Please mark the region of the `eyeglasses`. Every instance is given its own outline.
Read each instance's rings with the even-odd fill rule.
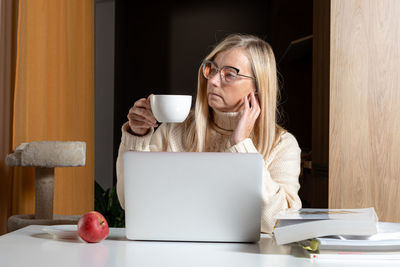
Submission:
[[[234,67],[230,66],[225,66],[221,68],[218,68],[217,65],[213,62],[208,60],[204,60],[202,63],[202,68],[203,74],[206,79],[212,79],[219,71],[220,73],[220,79],[227,83],[230,83],[236,80],[238,76],[254,79],[255,79],[255,77],[239,74],[240,70]]]

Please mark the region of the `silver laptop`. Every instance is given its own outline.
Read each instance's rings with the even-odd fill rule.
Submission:
[[[171,152],[125,152],[124,157],[124,178],[125,200],[126,235],[128,239],[135,240],[192,241],[225,242],[257,242],[260,237],[261,205],[261,194],[263,163],[261,155],[257,153],[219,153]]]

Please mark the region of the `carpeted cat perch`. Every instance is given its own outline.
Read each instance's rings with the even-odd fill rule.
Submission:
[[[54,185],[54,167],[71,167],[84,166],[86,158],[86,142],[80,142],[42,141],[40,142],[23,143],[15,149],[14,153],[10,154],[6,158],[6,164],[9,166],[35,167],[35,214],[24,214],[11,216],[8,220],[8,231],[13,231],[29,225],[45,225],[68,224],[76,224],[80,217],[79,215],[74,216],[58,215],[53,215]]]

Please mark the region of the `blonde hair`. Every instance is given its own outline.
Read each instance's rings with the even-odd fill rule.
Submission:
[[[250,61],[252,71],[256,78],[255,83],[259,97],[261,109],[260,115],[256,121],[253,129],[252,140],[259,153],[266,159],[275,145],[280,135],[285,130],[277,124],[277,101],[279,94],[275,58],[271,46],[263,40],[255,36],[239,34],[234,34],[228,36],[213,49],[213,51],[204,59],[213,60],[217,54],[235,48],[241,48],[245,50]],[[203,75],[200,67],[198,73],[198,80],[197,97],[194,112],[191,113],[184,125],[186,134],[184,136],[184,144],[190,151],[205,152],[208,142],[208,130],[211,125],[211,114],[207,99],[207,81]]]

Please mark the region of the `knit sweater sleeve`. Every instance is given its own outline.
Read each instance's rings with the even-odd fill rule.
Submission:
[[[273,218],[279,211],[290,208],[298,209],[301,208],[301,201],[298,195],[299,188],[300,160],[300,155],[301,151],[294,136],[287,132],[282,134],[278,143],[271,152],[269,157],[264,163],[264,168],[262,186],[262,208],[261,231],[267,233],[271,233],[276,222]],[[248,138],[227,149],[228,152],[249,153],[256,153],[258,152],[250,138]]]
[[[147,134],[143,136],[137,136],[133,135],[128,132],[129,123],[125,123],[122,127],[122,135],[116,164],[117,182],[117,194],[122,208],[125,208],[124,193],[124,176],[123,157],[125,152],[130,151],[164,151],[167,144],[166,141],[168,134],[168,128],[169,128],[167,124],[161,124],[159,128],[155,131],[152,127]]]

